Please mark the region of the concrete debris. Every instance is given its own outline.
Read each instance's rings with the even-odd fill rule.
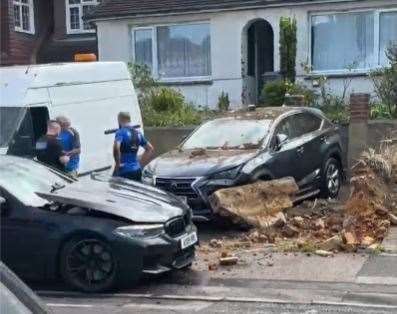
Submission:
[[[303,217],[299,216],[296,216],[291,219],[294,226],[301,228],[304,228],[304,223],[305,221]]]
[[[215,239],[211,239],[209,243],[210,246],[214,248],[221,248],[222,246],[222,241],[220,240]]]
[[[210,198],[210,203],[215,213],[236,223],[247,224],[252,225],[258,228],[262,228],[279,227],[285,224],[285,218],[282,211],[293,206],[292,198],[298,191],[298,187],[293,177],[282,178],[282,179],[267,181],[259,181],[252,184],[236,187],[222,189],[215,192]]]
[[[320,230],[325,228],[325,224],[323,219],[320,218],[318,219],[314,222],[314,227],[316,230]]]
[[[396,226],[397,226],[397,216],[391,213],[389,213],[389,220],[391,224],[391,225]]]
[[[281,231],[283,236],[290,238],[295,237],[299,235],[299,229],[289,224],[288,224],[284,226]]]
[[[343,246],[343,242],[342,237],[338,234],[334,236],[330,238],[329,238],[323,242],[319,245],[322,250],[331,251],[339,251],[342,247]]]
[[[368,247],[374,244],[376,241],[375,239],[369,236],[365,236],[362,240],[361,242],[361,246],[365,248],[366,247]]]
[[[343,244],[346,251],[351,252],[355,251],[357,249],[357,245],[360,243],[357,240],[357,239],[353,233],[349,232],[343,232],[342,234]]]
[[[334,253],[329,251],[323,250],[316,250],[314,253],[319,256],[326,257],[334,255],[332,254]]]
[[[378,214],[380,216],[387,216],[389,212],[390,211],[383,206],[379,205],[377,206],[376,206],[375,210],[376,214]]]
[[[365,248],[365,252],[377,254],[382,251],[381,242],[387,233],[391,225],[397,225],[397,146],[394,150],[394,158],[377,154],[375,162],[370,160],[373,153],[365,155],[353,168],[350,183],[350,195],[344,200],[323,200],[305,201],[293,207],[293,198],[298,189],[295,181],[291,178],[254,183],[243,186],[224,189],[215,192],[210,199],[214,212],[223,217],[238,224],[249,224],[255,227],[248,233],[237,235],[233,238],[211,239],[207,245],[204,245],[199,249],[209,255],[212,251],[212,256],[208,258],[208,269],[215,270],[220,265],[243,265],[243,261],[232,253],[239,251],[238,256],[249,250],[264,250],[266,260],[270,252],[276,251],[289,252],[303,252],[308,255],[331,256],[338,251],[354,252]],[[259,260],[258,265],[273,266],[273,261]],[[387,173],[387,177],[381,175]],[[216,264],[210,261],[216,260]]]
[[[234,256],[229,256],[225,257],[221,257],[219,261],[219,264],[223,266],[229,266],[237,264],[238,260],[238,257]]]

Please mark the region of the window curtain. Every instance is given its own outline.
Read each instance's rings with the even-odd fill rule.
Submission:
[[[141,30],[137,30],[134,32],[135,42],[135,62],[139,64],[143,64],[148,65],[151,69],[152,65],[152,30],[150,29],[145,29]]]
[[[158,73],[160,77],[167,78],[185,77],[208,76],[211,74],[210,42],[210,28],[208,24],[198,24],[196,25],[163,26],[157,28],[158,63]]]
[[[314,70],[341,70],[351,68],[358,68],[364,69],[372,66],[374,41],[374,18],[372,13],[362,13],[325,15],[312,17],[312,64]]]
[[[380,49],[379,53],[380,59],[380,65],[384,66],[388,65],[389,60],[387,59],[386,54],[387,48],[393,43],[397,43],[397,12],[386,12],[380,14]]]

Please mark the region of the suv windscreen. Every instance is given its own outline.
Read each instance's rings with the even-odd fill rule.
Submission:
[[[14,134],[25,114],[27,108],[21,107],[0,107],[0,147],[7,147]]]
[[[182,146],[183,149],[193,149],[198,148],[215,149],[219,148],[226,149],[240,149],[259,148],[268,133],[272,120],[250,120],[228,119],[217,119],[206,123],[199,127],[186,142]]]

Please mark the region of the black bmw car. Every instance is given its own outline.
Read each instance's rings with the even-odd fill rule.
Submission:
[[[181,196],[186,197],[196,219],[207,219],[212,217],[208,198],[216,189],[244,184],[258,180],[266,180],[290,176],[294,177],[300,189],[298,197],[302,199],[319,194],[333,198],[337,196],[342,183],[344,164],[341,139],[337,127],[328,120],[320,110],[308,108],[277,107],[259,108],[254,111],[246,111],[231,113],[226,117],[213,120],[203,124],[192,133],[178,148],[155,159],[144,169],[143,176],[144,182]]]
[[[181,199],[163,191],[124,179],[94,176],[83,178],[77,182],[72,180],[58,172],[34,161],[12,156],[0,156],[1,259],[16,273],[26,279],[36,280],[61,278],[72,287],[89,292],[106,290],[120,284],[132,284],[143,274],[157,274],[172,270],[190,267],[194,257],[194,246],[198,240],[195,226],[191,223],[191,210]]]

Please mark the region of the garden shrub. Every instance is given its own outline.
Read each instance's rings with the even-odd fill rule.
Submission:
[[[285,82],[282,80],[276,80],[274,81],[270,81],[265,84],[262,91],[261,95],[261,99],[263,103],[267,106],[279,106],[283,105],[287,88]]]
[[[317,102],[318,96],[313,90],[302,84],[296,83],[288,83],[287,81],[286,86],[286,92],[290,95],[303,95],[304,97],[304,105],[307,106],[312,106]]]
[[[381,107],[376,109],[382,110],[382,108],[387,108],[388,113],[391,118],[397,118],[397,43],[389,47],[387,51],[387,55],[390,65],[381,69],[373,71],[370,75],[374,86],[375,92],[377,96],[381,103]]]
[[[218,103],[217,106],[220,111],[228,111],[230,106],[230,102],[228,93],[226,93],[222,91],[222,92],[218,99]]]

